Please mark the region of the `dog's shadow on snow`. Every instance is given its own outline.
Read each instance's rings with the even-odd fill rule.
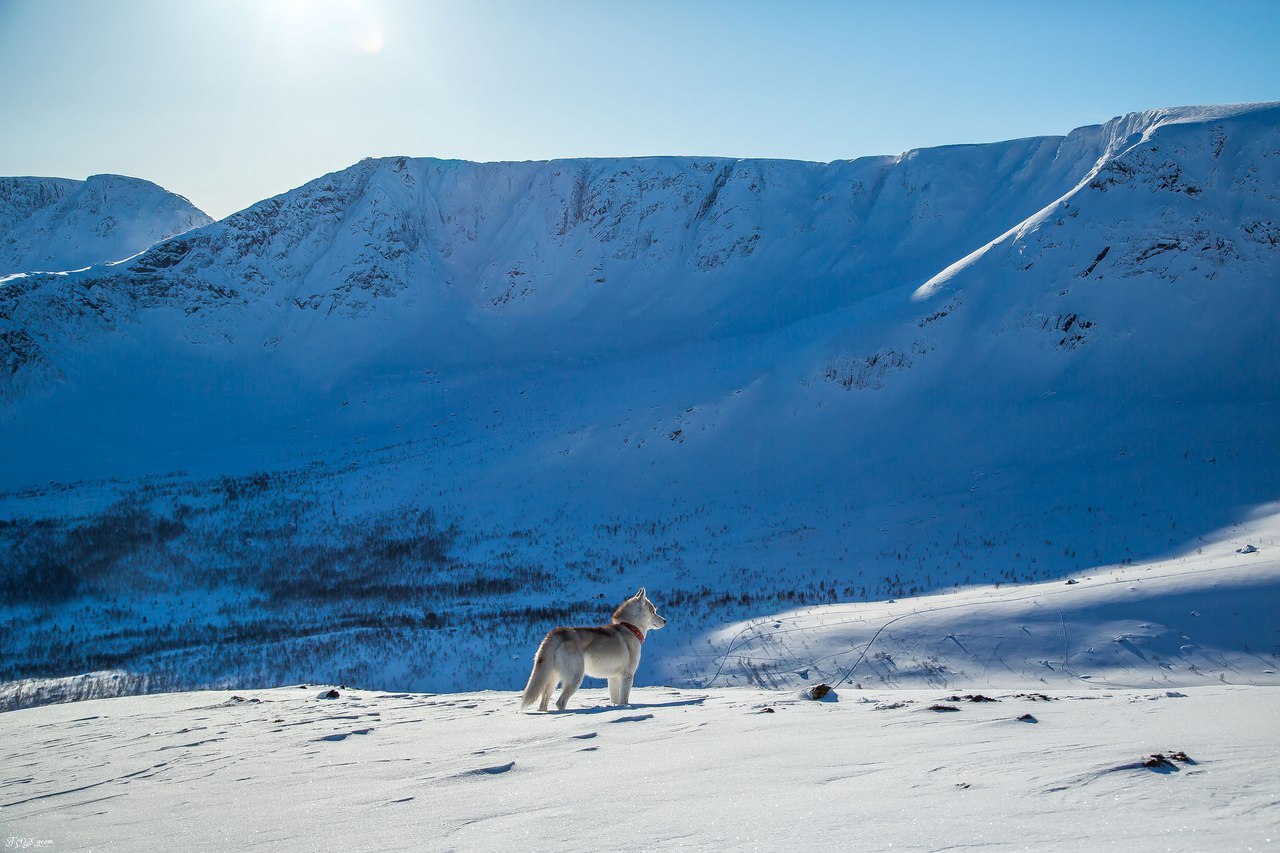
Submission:
[[[546,712],[550,715],[560,716],[600,714],[615,711],[640,711],[650,709],[696,706],[705,703],[707,696],[691,699],[667,702],[649,703],[634,703],[626,705],[605,705],[558,710],[552,709]],[[626,717],[620,718],[614,722],[628,721],[636,719],[647,719],[653,715],[645,715],[641,717]]]

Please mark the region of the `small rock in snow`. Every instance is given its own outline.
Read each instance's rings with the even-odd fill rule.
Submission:
[[[1170,752],[1167,756],[1163,753],[1155,753],[1144,758],[1141,763],[1143,767],[1154,769],[1178,769],[1174,762],[1196,764],[1184,751],[1179,750]]]
[[[1236,553],[1243,554],[1248,554],[1257,553],[1258,549],[1252,544],[1247,544],[1244,548],[1236,549]]]
[[[830,686],[824,683],[823,683],[801,690],[801,697],[807,699],[817,701],[833,702],[838,701],[838,696]]]
[[[340,697],[339,691],[335,689],[329,689],[331,690],[323,691],[316,697],[322,699],[336,699]]]

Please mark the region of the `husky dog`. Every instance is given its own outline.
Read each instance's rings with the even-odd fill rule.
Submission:
[[[587,627],[560,627],[553,630],[544,638],[536,653],[534,666],[522,698],[522,710],[539,701],[539,711],[547,711],[551,695],[559,680],[564,688],[555,704],[559,710],[564,710],[569,699],[579,687],[585,675],[607,678],[611,703],[626,706],[641,654],[641,646],[648,631],[663,627],[666,623],[642,587],[615,610],[610,625]]]

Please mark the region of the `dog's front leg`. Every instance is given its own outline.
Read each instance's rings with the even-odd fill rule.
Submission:
[[[619,685],[619,694],[614,704],[625,705],[630,705],[629,695],[634,681],[634,673],[626,673],[618,677]],[[612,689],[612,679],[610,682]]]
[[[621,682],[622,676],[613,676],[608,678],[608,685],[610,700],[613,705],[618,705],[623,704],[621,697]]]

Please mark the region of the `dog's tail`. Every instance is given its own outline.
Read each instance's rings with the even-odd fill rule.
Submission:
[[[538,648],[535,657],[535,662],[527,685],[523,692],[521,708],[523,709],[541,701],[542,696],[550,694],[556,685],[557,673],[554,664],[555,653],[560,643],[559,638],[552,633],[546,636]]]

